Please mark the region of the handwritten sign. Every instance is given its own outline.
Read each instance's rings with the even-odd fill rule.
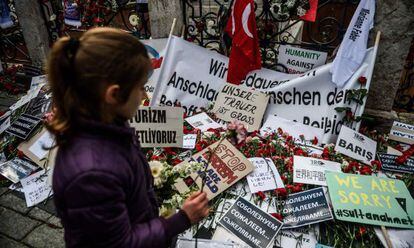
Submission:
[[[197,129],[199,129],[203,132],[204,132],[211,128],[214,129],[220,128],[223,127],[223,126],[216,122],[212,119],[204,112],[202,112],[202,113],[194,115],[185,119],[185,121],[189,123],[192,126]]]
[[[278,59],[278,63],[283,64],[288,69],[288,73],[293,74],[303,73],[313,69],[324,64],[325,64],[327,57],[327,53],[299,48],[294,47],[285,45],[280,45]]]
[[[177,107],[141,107],[138,110],[136,116],[130,120],[131,126],[135,128],[142,147],[182,147],[183,141],[183,117],[184,109]]]
[[[237,120],[244,124],[250,132],[257,130],[260,128],[261,123],[267,104],[269,97],[265,94],[258,91],[250,90],[241,86],[230,84],[225,84],[219,93],[213,108],[213,112],[216,113],[217,117],[223,120],[228,121]]]
[[[329,190],[329,194],[333,205],[336,218],[340,220],[367,224],[374,225],[390,226],[394,227],[414,229],[414,201],[411,196],[403,181],[392,179],[341,173],[327,172],[326,177]]]
[[[17,120],[13,122],[9,128],[5,131],[8,133],[24,140],[28,139],[27,138],[30,134],[35,128],[41,120],[40,118],[26,114],[22,114]]]
[[[200,189],[204,184],[203,191],[207,193],[207,198],[211,200],[219,194],[253,171],[254,167],[245,157],[242,153],[229,142],[226,139],[215,143],[198,153],[192,156],[192,158],[175,166],[182,166],[186,163],[193,161],[204,163],[203,169],[190,175],[184,182],[182,181],[177,182],[176,187],[178,191],[183,193],[189,190],[189,186],[196,184]]]
[[[253,172],[247,176],[248,183],[251,193],[256,193],[260,191],[265,191],[272,190],[278,188],[284,188],[284,184],[276,167],[273,162],[270,158],[249,158],[249,161],[253,164],[255,168]]]
[[[249,246],[257,248],[264,248],[269,247],[277,234],[280,230],[283,224],[278,220],[246,200],[240,197],[239,197],[231,208],[227,212],[218,223],[230,232],[234,234]]]
[[[18,182],[29,175],[34,171],[38,168],[37,167],[31,163],[29,161],[17,158],[8,161],[2,164],[0,164],[0,174],[2,175],[14,183]]]
[[[194,149],[195,147],[195,146],[197,139],[197,134],[186,134],[188,135],[184,135],[183,140],[183,148],[188,149]]]
[[[294,156],[294,160],[293,181],[296,183],[312,184],[315,185],[326,186],[325,171],[332,171],[341,172],[341,164],[334,162],[310,157]]]
[[[370,163],[375,157],[377,142],[347,127],[342,126],[335,148],[335,150],[343,154],[353,158],[361,161],[366,164],[370,165]]]
[[[52,193],[52,189],[47,180],[49,174],[44,171],[46,170],[42,170],[29,176],[21,180],[21,182],[25,196],[27,207],[31,207],[47,199]]]
[[[284,218],[283,220],[284,224],[283,229],[295,228],[302,226],[321,222],[333,219],[333,217],[324,191],[322,187],[317,188],[289,195],[289,197],[285,200],[284,205],[285,206],[282,211]]]
[[[260,130],[262,136],[276,132],[280,128],[285,132],[289,133],[295,140],[297,142],[301,142],[300,136],[304,135],[302,136],[307,140],[312,140],[316,137],[318,140],[322,140],[324,133],[323,129],[288,120],[274,115],[269,115],[265,122]]]
[[[414,159],[410,158],[409,157],[405,163],[406,164],[399,165],[401,164],[396,163],[396,159],[400,156],[389,154],[378,154],[378,156],[382,164],[382,169],[385,170],[403,173],[414,173]]]
[[[396,121],[394,121],[393,125],[390,131],[389,138],[389,139],[409,144],[414,144],[414,126]]]

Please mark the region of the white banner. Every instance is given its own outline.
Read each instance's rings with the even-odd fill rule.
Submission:
[[[287,74],[265,69],[251,72],[242,83],[245,87],[258,89],[270,95],[269,104],[266,114],[275,114],[283,118],[324,129],[325,134],[322,143],[334,142],[340,130],[343,114],[338,113],[334,108],[347,106],[355,109],[355,104],[344,100],[350,89],[359,89],[360,85],[357,80],[359,76],[364,76],[368,79],[365,87],[369,88],[377,48],[373,49],[369,49],[361,66],[341,90],[331,80],[330,68],[332,64],[323,65],[305,74],[299,75]],[[200,110],[200,107],[207,107],[209,103],[214,102],[220,89],[224,85],[227,74],[228,58],[215,52],[198,46],[172,35],[168,43],[157,86],[151,102],[151,106],[162,105],[172,106],[179,102],[185,109],[187,114],[191,115]],[[355,111],[355,115],[362,115],[364,104]]]

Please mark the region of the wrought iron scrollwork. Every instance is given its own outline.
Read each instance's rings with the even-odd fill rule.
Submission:
[[[340,43],[358,1],[359,0],[319,0],[318,9],[318,17],[316,22],[304,22],[303,27],[303,34],[299,40],[294,32],[294,27],[298,26],[302,21],[296,17],[291,18],[282,16],[274,9],[276,0],[255,0],[255,7],[257,28],[264,67],[285,71],[285,67],[277,63],[277,58],[279,45],[283,44],[321,51],[325,51],[332,54],[334,50]],[[227,54],[228,42],[222,35],[230,13],[231,6],[233,1],[229,0],[183,0],[185,32],[185,39],[195,42],[202,46]]]

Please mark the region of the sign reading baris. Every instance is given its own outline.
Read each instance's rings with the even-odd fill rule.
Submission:
[[[377,143],[373,140],[347,127],[342,126],[335,148],[335,150],[343,154],[353,158],[361,161],[369,165],[371,161],[375,158],[376,147]]]
[[[207,198],[210,200],[252,172],[254,168],[250,161],[229,142],[226,139],[215,143],[198,153],[192,156],[189,160],[175,166],[182,166],[186,163],[194,161],[203,163],[203,168],[197,172],[193,173],[183,181],[178,181],[176,185],[177,190],[181,193],[188,191],[190,187],[195,184],[205,192],[207,193]]]
[[[183,117],[184,109],[177,107],[141,107],[138,110],[136,115],[129,121],[131,126],[135,128],[142,147],[182,147],[183,141]]]

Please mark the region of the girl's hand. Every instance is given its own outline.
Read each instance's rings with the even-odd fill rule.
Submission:
[[[187,215],[192,225],[200,221],[204,218],[209,214],[209,211],[207,195],[205,192],[196,192],[186,199],[182,207],[182,209]]]

